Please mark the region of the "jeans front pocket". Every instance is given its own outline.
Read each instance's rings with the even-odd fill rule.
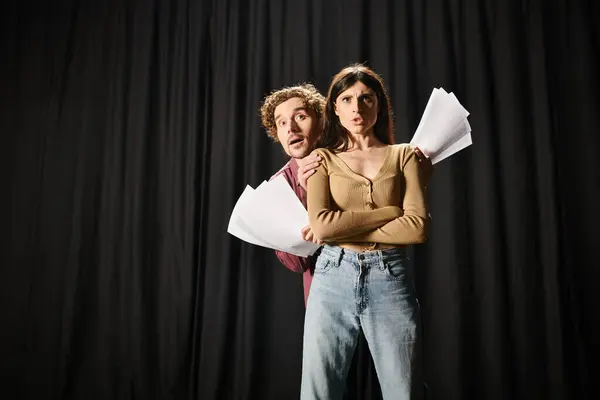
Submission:
[[[407,257],[404,255],[400,255],[384,260],[384,268],[386,275],[389,279],[400,281],[404,280],[406,277]]]
[[[315,266],[315,274],[323,274],[330,270],[335,264],[335,260],[332,260],[331,258],[321,254],[317,259]]]

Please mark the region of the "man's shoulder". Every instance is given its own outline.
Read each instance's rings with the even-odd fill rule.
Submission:
[[[283,167],[272,176],[269,180],[272,180],[276,178],[282,174],[289,183],[291,176],[292,178],[293,174],[292,168],[293,170],[292,162],[294,162],[294,159],[290,159]]]

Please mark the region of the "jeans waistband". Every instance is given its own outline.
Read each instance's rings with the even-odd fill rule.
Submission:
[[[379,250],[363,252],[359,252],[332,245],[324,245],[321,250],[321,255],[333,259],[341,260],[343,259],[347,261],[355,262],[359,260],[363,262],[372,262],[383,261],[405,257],[406,257],[406,248],[396,248],[384,250]]]

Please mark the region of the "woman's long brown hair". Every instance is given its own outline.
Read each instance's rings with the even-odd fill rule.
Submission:
[[[384,86],[383,79],[371,69],[361,64],[354,64],[344,68],[333,77],[327,96],[323,122],[323,132],[317,144],[317,147],[332,149],[338,152],[346,151],[349,146],[349,131],[341,125],[339,118],[335,113],[335,103],[339,95],[357,82],[361,82],[375,92],[378,102],[378,108],[377,121],[373,128],[375,136],[382,142],[389,145],[394,143],[393,124],[393,116],[391,106],[391,102]]]

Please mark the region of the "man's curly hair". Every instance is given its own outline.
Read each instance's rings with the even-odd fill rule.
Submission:
[[[303,99],[306,107],[314,111],[318,119],[322,122],[322,118],[325,106],[325,99],[313,85],[308,83],[305,83],[294,86],[286,87],[272,92],[266,97],[260,109],[261,121],[262,125],[266,130],[268,135],[276,142],[278,142],[277,132],[274,113],[277,106],[290,99],[296,97]]]

